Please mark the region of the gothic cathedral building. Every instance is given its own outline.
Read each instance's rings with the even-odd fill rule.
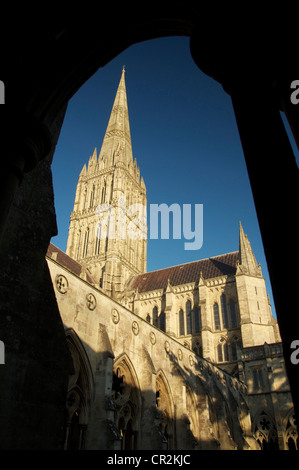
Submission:
[[[123,69],[100,153],[96,149],[80,173],[70,220],[66,253],[50,243],[47,260],[73,364],[70,371],[65,423],[65,449],[217,450],[236,449],[241,450],[298,449],[297,431],[291,394],[286,374],[278,325],[272,314],[261,269],[257,263],[249,241],[240,223],[238,251],[147,273],[147,229],[144,214],[136,219],[134,210],[147,207],[146,187],[136,162],[133,158],[124,70]]]

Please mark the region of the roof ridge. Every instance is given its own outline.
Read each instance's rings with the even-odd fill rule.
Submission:
[[[205,258],[198,260],[191,261],[184,263],[179,264],[177,265],[169,266],[167,267],[154,270],[145,272],[138,275],[136,277],[164,270],[173,268],[183,266],[190,264],[208,260],[215,258],[220,258],[218,257],[225,256],[231,254],[235,254],[239,252],[239,250],[235,250],[235,251],[230,252],[219,255],[217,255]]]

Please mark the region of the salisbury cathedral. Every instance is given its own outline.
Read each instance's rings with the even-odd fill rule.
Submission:
[[[222,254],[214,254],[209,258],[147,273],[147,247],[146,226],[135,226],[143,236],[124,238],[116,229],[111,237],[111,224],[136,225],[136,219],[118,202],[126,200],[126,208],[135,204],[147,207],[146,186],[136,162],[133,158],[124,71],[123,69],[100,152],[95,149],[79,176],[70,222],[66,253],[50,243],[47,260],[72,360],[66,405],[64,449],[151,450],[297,450],[298,438],[291,394],[286,374],[278,325],[272,314],[261,268],[256,260],[249,241],[240,222],[238,251]]]

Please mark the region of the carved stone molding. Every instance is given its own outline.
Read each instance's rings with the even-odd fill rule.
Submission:
[[[61,294],[65,294],[67,292],[68,286],[68,282],[66,277],[62,275],[57,275],[55,280],[55,284],[57,289]]]

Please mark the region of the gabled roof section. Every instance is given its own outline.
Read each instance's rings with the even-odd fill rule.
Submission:
[[[235,275],[239,257],[239,251],[234,252],[205,259],[188,263],[167,268],[138,275],[131,281],[128,287],[130,289],[138,289],[138,292],[145,292],[160,289],[165,289],[169,283],[173,286],[185,284],[187,283],[198,282],[201,276],[205,279],[208,279],[225,275]]]
[[[64,252],[60,249],[51,243],[50,243],[47,251],[46,256],[52,259],[73,273],[78,276],[81,277],[83,273],[81,264],[74,260]],[[86,271],[86,281],[90,283],[90,284],[94,284],[92,277]]]

